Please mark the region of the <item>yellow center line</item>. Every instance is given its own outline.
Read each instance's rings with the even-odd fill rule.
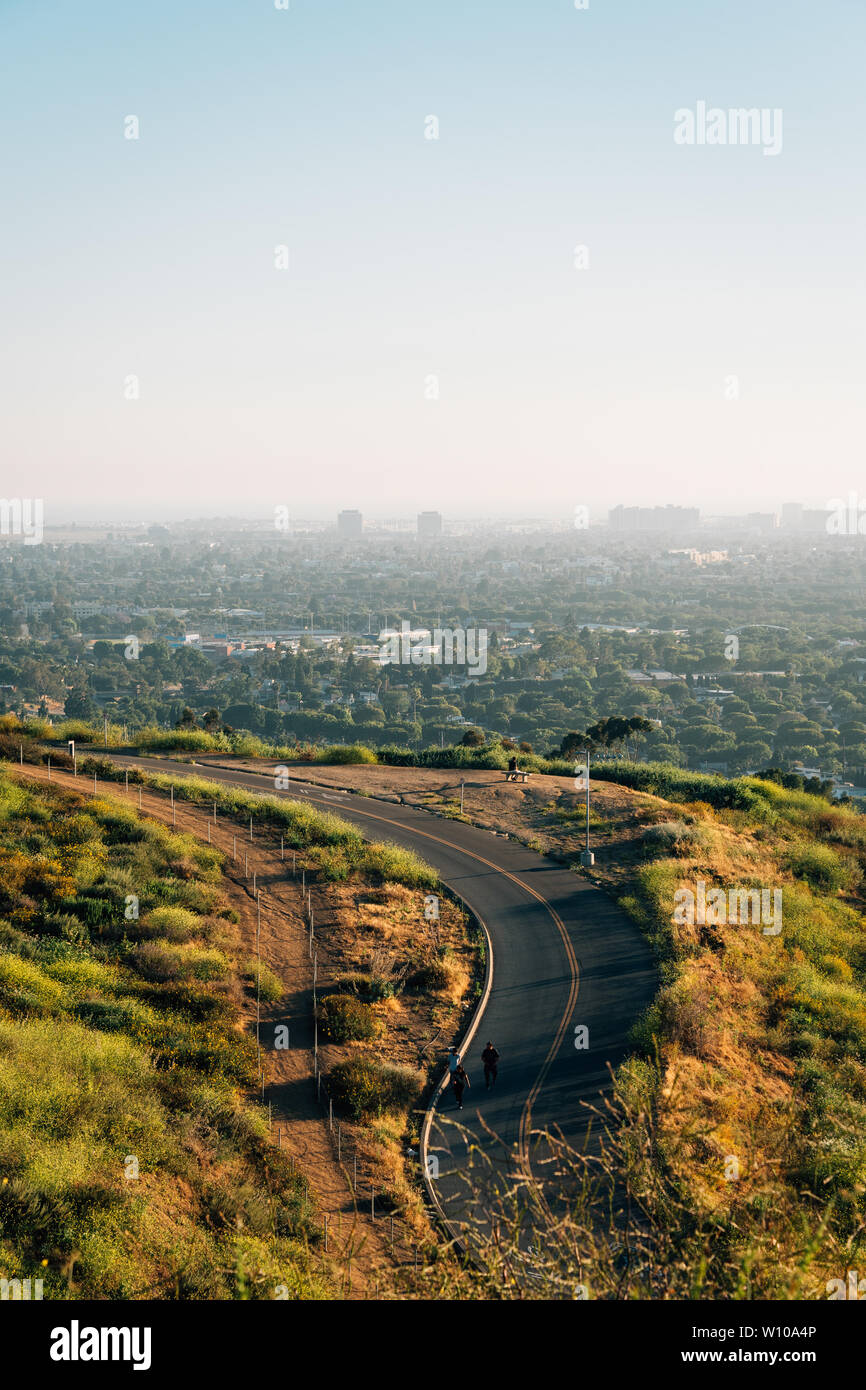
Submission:
[[[531,1113],[552,1064],[558,1052],[570,1022],[579,992],[579,968],[575,952],[567,930],[559,915],[548,901],[534,888],[518,877],[477,853],[432,834],[362,809],[353,807],[358,814],[398,829],[410,829],[414,833],[472,858],[513,882],[540,903],[548,912],[556,925],[562,940],[571,973],[569,996],[553,1042],[522,1110],[519,1127],[518,1150],[524,1164],[529,1165],[529,1140],[531,1132]],[[313,801],[326,799],[307,793]]]

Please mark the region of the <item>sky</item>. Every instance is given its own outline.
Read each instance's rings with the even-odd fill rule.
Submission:
[[[294,0],[147,0],[147,4],[0,0],[0,139],[2,143],[0,438],[3,496],[44,498],[45,520],[288,513],[307,518],[357,506],[369,517],[392,518],[435,507],[449,516],[568,517],[581,505],[595,518],[617,503],[698,505],[706,512],[757,510],[866,492],[864,441],[864,8],[861,0],[592,1],[580,11],[571,0]],[[768,155],[761,144],[676,144],[675,113],[706,107],[781,110],[782,150]]]

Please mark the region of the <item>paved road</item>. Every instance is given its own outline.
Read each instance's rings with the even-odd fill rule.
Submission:
[[[286,796],[338,812],[372,838],[390,840],[418,852],[485,924],[493,949],[493,984],[484,1014],[464,1061],[471,1083],[459,1117],[450,1091],[438,1100],[431,1131],[430,1151],[438,1162],[437,1194],[448,1218],[459,1227],[472,1212],[466,1189],[467,1153],[474,1143],[491,1166],[491,1182],[500,1183],[530,1162],[538,1175],[548,1154],[532,1138],[533,1131],[555,1130],[576,1147],[586,1150],[588,1112],[583,1102],[596,1103],[609,1085],[608,1065],[615,1068],[627,1053],[627,1031],[655,994],[657,979],[649,947],[637,929],[604,892],[557,864],[504,837],[413,808],[294,782]],[[182,775],[197,775],[273,794],[273,777],[161,759],[112,756],[114,761]],[[485,1091],[481,1053],[490,1038],[501,1053],[498,1081],[490,1092]],[[588,1029],[588,1048],[576,1048],[576,1028]]]

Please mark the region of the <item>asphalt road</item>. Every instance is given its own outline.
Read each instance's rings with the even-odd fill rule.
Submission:
[[[651,952],[637,929],[602,890],[556,863],[502,836],[412,808],[293,781],[285,796],[333,810],[358,826],[368,838],[390,840],[418,852],[486,926],[493,952],[492,986],[483,1017],[463,1059],[471,1084],[459,1113],[450,1089],[438,1098],[429,1132],[436,1193],[443,1212],[459,1233],[492,1201],[491,1186],[501,1189],[530,1166],[551,1191],[557,1182],[545,1143],[534,1136],[550,1129],[581,1151],[592,1153],[597,1145],[597,1125],[590,1126],[586,1103],[597,1106],[610,1085],[609,1073],[627,1054],[628,1029],[650,1002],[658,985]],[[198,775],[274,794],[273,777],[161,759],[113,756],[114,762],[184,775]],[[489,1092],[485,1089],[481,1053],[489,1038],[501,1053],[497,1083]]]

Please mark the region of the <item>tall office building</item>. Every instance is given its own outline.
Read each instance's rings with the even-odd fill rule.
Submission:
[[[338,532],[341,537],[348,539],[356,539],[361,537],[363,532],[363,517],[361,512],[357,510],[344,510],[339,513],[337,522]]]
[[[434,511],[426,511],[419,514],[417,520],[417,535],[420,540],[429,540],[442,536],[443,521],[441,513]]]

